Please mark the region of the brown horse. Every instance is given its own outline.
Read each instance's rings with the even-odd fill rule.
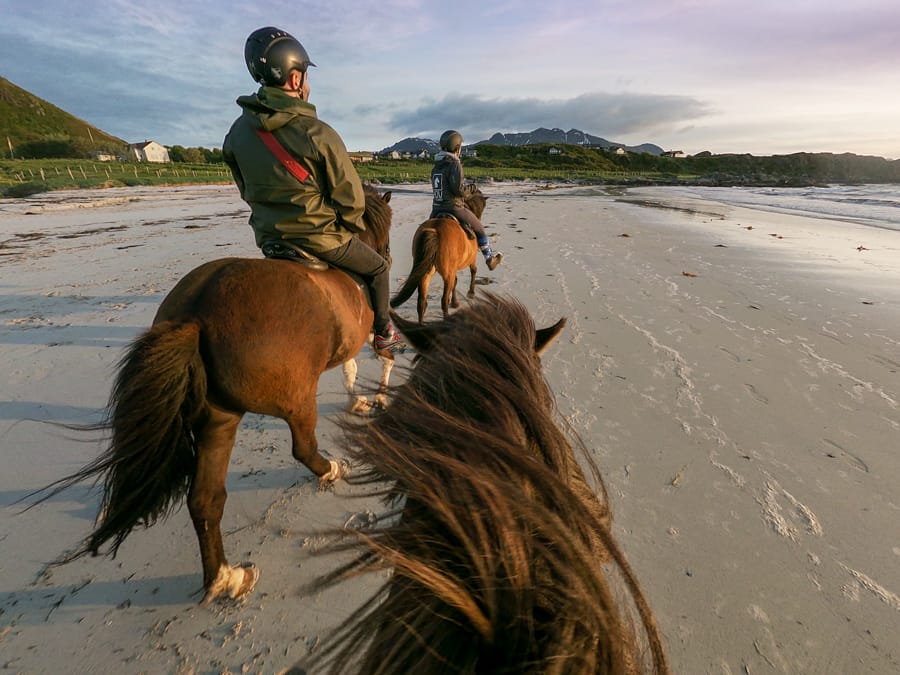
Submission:
[[[490,295],[441,322],[420,325],[395,318],[396,324],[418,353],[408,381],[395,391],[386,413],[366,425],[345,425],[353,459],[372,468],[351,478],[350,482],[373,485],[393,509],[380,517],[372,530],[347,533],[329,550],[358,552],[358,557],[309,587],[311,593],[358,574],[393,570],[380,590],[344,623],[317,656],[334,673],[353,672],[386,675],[405,673],[668,673],[668,665],[654,617],[611,530],[605,490],[596,466],[578,440],[581,456],[577,460],[569,438],[559,427],[552,392],[542,374],[539,356],[562,330],[565,320],[537,331],[527,311],[519,302]],[[600,496],[591,490],[582,466],[586,467]]]
[[[199,542],[206,603],[226,593],[234,599],[252,590],[259,574],[254,565],[229,566],[224,551],[220,526],[226,499],[226,475],[238,427],[246,411],[285,419],[291,432],[293,456],[324,481],[339,479],[343,466],[320,455],[315,433],[317,418],[316,392],[320,374],[339,364],[345,364],[345,381],[353,405],[361,404],[354,395],[355,357],[367,340],[374,317],[364,292],[350,276],[336,269],[318,270],[287,260],[228,258],[208,262],[187,274],[163,300],[151,328],[136,339],[120,362],[105,423],[90,428],[110,431],[111,441],[106,452],[78,472],[45,488],[43,500],[85,479],[104,480],[100,512],[93,532],[73,551],[56,562],[66,562],[88,553],[95,554],[109,541],[112,556],[137,524],[149,525],[171,513],[185,495]],[[391,216],[389,192],[382,196],[367,186],[364,240],[387,257]],[[383,352],[382,389],[386,388],[393,356]]]
[[[440,217],[427,220],[418,227],[412,241],[413,267],[404,284],[391,301],[391,306],[395,308],[404,302],[418,289],[417,310],[419,323],[423,322],[427,307],[427,295],[431,279],[436,271],[442,278],[444,283],[441,304],[444,318],[448,317],[450,307],[455,308],[459,306],[456,293],[457,272],[467,267],[470,271],[470,283],[467,297],[471,298],[475,296],[476,262],[479,249],[475,237],[451,217]],[[477,187],[466,196],[466,206],[480,219],[486,205],[487,198]]]

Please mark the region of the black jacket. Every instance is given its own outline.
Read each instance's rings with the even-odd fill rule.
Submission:
[[[464,175],[460,159],[454,154],[441,151],[435,157],[435,163],[431,173],[431,182],[433,193],[433,212],[443,209],[450,210],[456,207],[465,207],[465,194]]]

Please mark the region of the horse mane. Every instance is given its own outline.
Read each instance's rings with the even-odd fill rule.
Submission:
[[[466,195],[465,200],[466,206],[480,219],[486,207],[487,197],[482,193],[480,189],[476,186],[470,193]]]
[[[388,247],[392,215],[392,210],[389,204],[374,187],[367,183],[363,185],[365,197],[365,206],[364,217],[366,224],[366,231],[360,233],[361,238],[374,249],[382,251]]]
[[[364,425],[344,423],[345,444],[354,464],[369,467],[349,480],[372,487],[392,507],[371,530],[352,532],[330,547],[330,551],[356,551],[357,557],[309,587],[316,591],[362,573],[393,569],[393,576],[341,626],[320,653],[333,672],[397,674],[411,672],[582,673],[669,672],[653,616],[623,554],[611,534],[606,504],[587,489],[582,464],[605,496],[596,466],[579,441],[580,465],[568,436],[559,427],[554,399],[534,348],[536,331],[527,309],[516,301],[484,293],[483,298],[444,320],[421,327],[432,335],[431,347],[416,356],[407,383],[393,390],[391,404],[383,415]]]

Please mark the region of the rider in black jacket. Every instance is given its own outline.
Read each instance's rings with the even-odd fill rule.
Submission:
[[[465,204],[465,198],[471,186],[465,184],[460,155],[463,138],[460,133],[454,130],[448,130],[443,133],[440,139],[441,151],[435,155],[435,164],[431,173],[431,181],[433,192],[433,206],[430,218],[434,218],[443,213],[450,213],[460,221],[466,224],[475,232],[478,245],[490,270],[494,270],[502,260],[502,254],[492,252],[491,245],[480,220]]]

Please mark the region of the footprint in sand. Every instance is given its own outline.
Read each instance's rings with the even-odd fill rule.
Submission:
[[[719,349],[730,357],[736,362],[741,362],[741,358],[737,355],[723,346],[719,346]]]
[[[869,467],[862,459],[839,444],[827,438],[822,438],[823,441],[837,450],[841,454],[826,453],[826,456],[833,458],[841,458],[852,467],[862,472],[869,473]]]
[[[762,403],[766,404],[770,401],[767,397],[759,393],[753,385],[745,382],[744,386],[748,391],[753,398]]]

